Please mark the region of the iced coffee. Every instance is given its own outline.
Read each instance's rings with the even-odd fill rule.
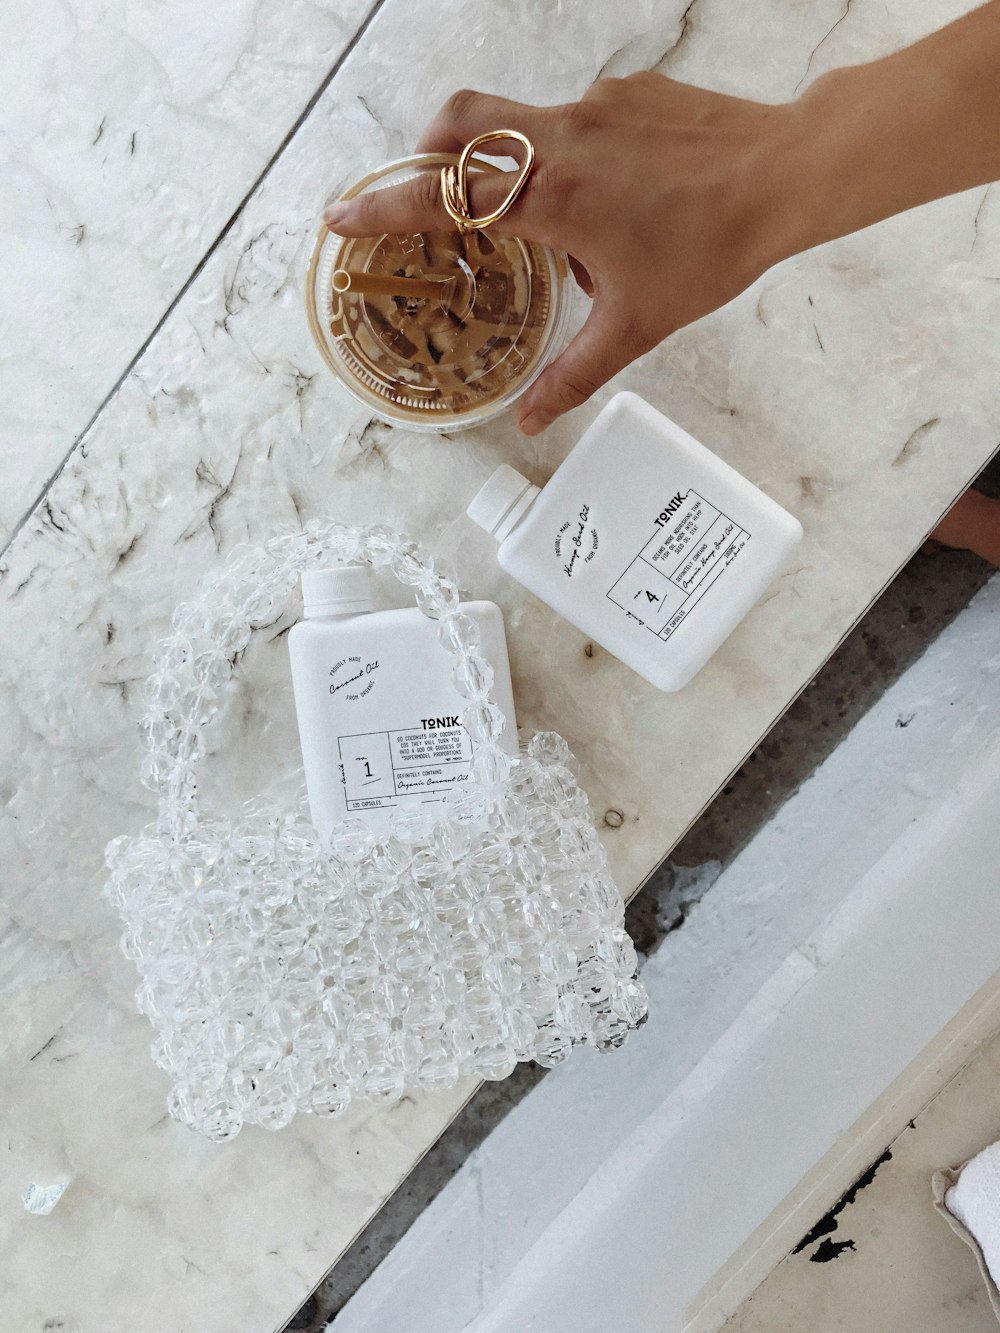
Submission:
[[[359,238],[321,237],[313,261],[307,297],[313,331],[324,357],[348,389],[387,421],[417,428],[444,430],[476,424],[506,409],[560,349],[565,322],[565,258],[543,246],[488,231],[435,230],[420,233]],[[413,164],[405,162],[376,175],[380,185],[413,175]],[[437,169],[451,157],[416,158],[417,169]]]

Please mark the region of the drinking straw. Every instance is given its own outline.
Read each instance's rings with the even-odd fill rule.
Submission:
[[[341,269],[336,269],[333,274],[332,282],[334,291],[344,293],[397,295],[403,297],[440,299],[446,295],[446,289],[455,279],[430,280],[410,278]]]

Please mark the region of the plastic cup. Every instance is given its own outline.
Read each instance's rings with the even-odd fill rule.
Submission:
[[[466,234],[444,229],[406,235],[386,234],[358,239],[334,236],[324,225],[315,243],[306,284],[306,305],[311,330],[325,362],[348,391],[382,420],[414,430],[452,431],[478,425],[506,411],[564,347],[573,292],[565,255],[537,243],[497,234],[495,228]],[[361,179],[337,197],[345,199],[400,183],[458,160],[456,154],[423,154],[388,164]],[[490,162],[473,158],[469,175],[500,170]]]

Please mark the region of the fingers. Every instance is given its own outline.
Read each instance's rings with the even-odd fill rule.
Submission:
[[[362,194],[349,201],[338,201],[324,210],[324,221],[337,235],[348,237],[376,236],[386,233],[402,234],[435,229],[452,230],[455,225],[443,207],[439,169],[429,169],[420,172],[415,178],[402,184]],[[517,173],[506,172],[487,175],[481,172],[470,172],[468,180],[469,206],[473,216],[484,216],[498,207],[506,198],[517,177]],[[492,226],[501,234],[516,234],[532,240],[531,229],[520,209],[522,201],[520,197],[502,219]]]
[[[331,230],[342,236],[361,236],[454,227],[442,205],[439,170],[427,169],[410,182],[361,195],[353,201],[335,201],[324,211],[324,219]],[[464,90],[452,94],[417,144],[420,152],[458,152],[477,135],[507,127],[527,134],[537,146],[547,108],[534,107],[487,94]],[[468,183],[472,215],[486,215],[504,201],[517,176],[512,172],[490,177],[480,172],[470,172]],[[519,199],[496,229],[504,234],[516,233],[534,240],[519,209],[524,199]],[[493,155],[522,154],[515,141],[500,141],[488,146]]]
[[[608,298],[597,299],[585,324],[563,353],[546,369],[524,396],[519,409],[519,428],[527,435],[537,435],[560,415],[582,404],[615,374],[648,348],[637,333],[627,310]]]
[[[533,139],[544,118],[544,109],[475,91],[462,89],[456,92],[447,100],[420,138],[417,152],[458,152],[472,139],[482,134],[505,128],[515,129]],[[505,154],[513,145],[513,141],[498,141],[489,148],[496,155]]]

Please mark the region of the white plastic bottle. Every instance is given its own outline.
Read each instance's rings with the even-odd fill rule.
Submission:
[[[437,639],[437,624],[416,608],[374,611],[367,566],[342,567],[303,574],[304,618],[289,633],[289,649],[296,708],[312,822],[323,840],[346,817],[361,817],[381,831],[399,807],[434,807],[469,776],[474,748],[459,718],[468,703],[453,683],[454,660]],[[505,714],[506,725],[500,742],[513,754],[517,750],[516,724],[502,614],[493,602],[463,602],[462,611],[479,626],[481,652],[494,670],[492,697]]]
[[[467,515],[499,540],[498,562],[520,583],[654,685],[667,692],[681,689],[706,662],[787,565],[803,534],[799,521],[638,395],[623,391],[610,400],[542,490],[507,465],[501,466],[472,500]]]

